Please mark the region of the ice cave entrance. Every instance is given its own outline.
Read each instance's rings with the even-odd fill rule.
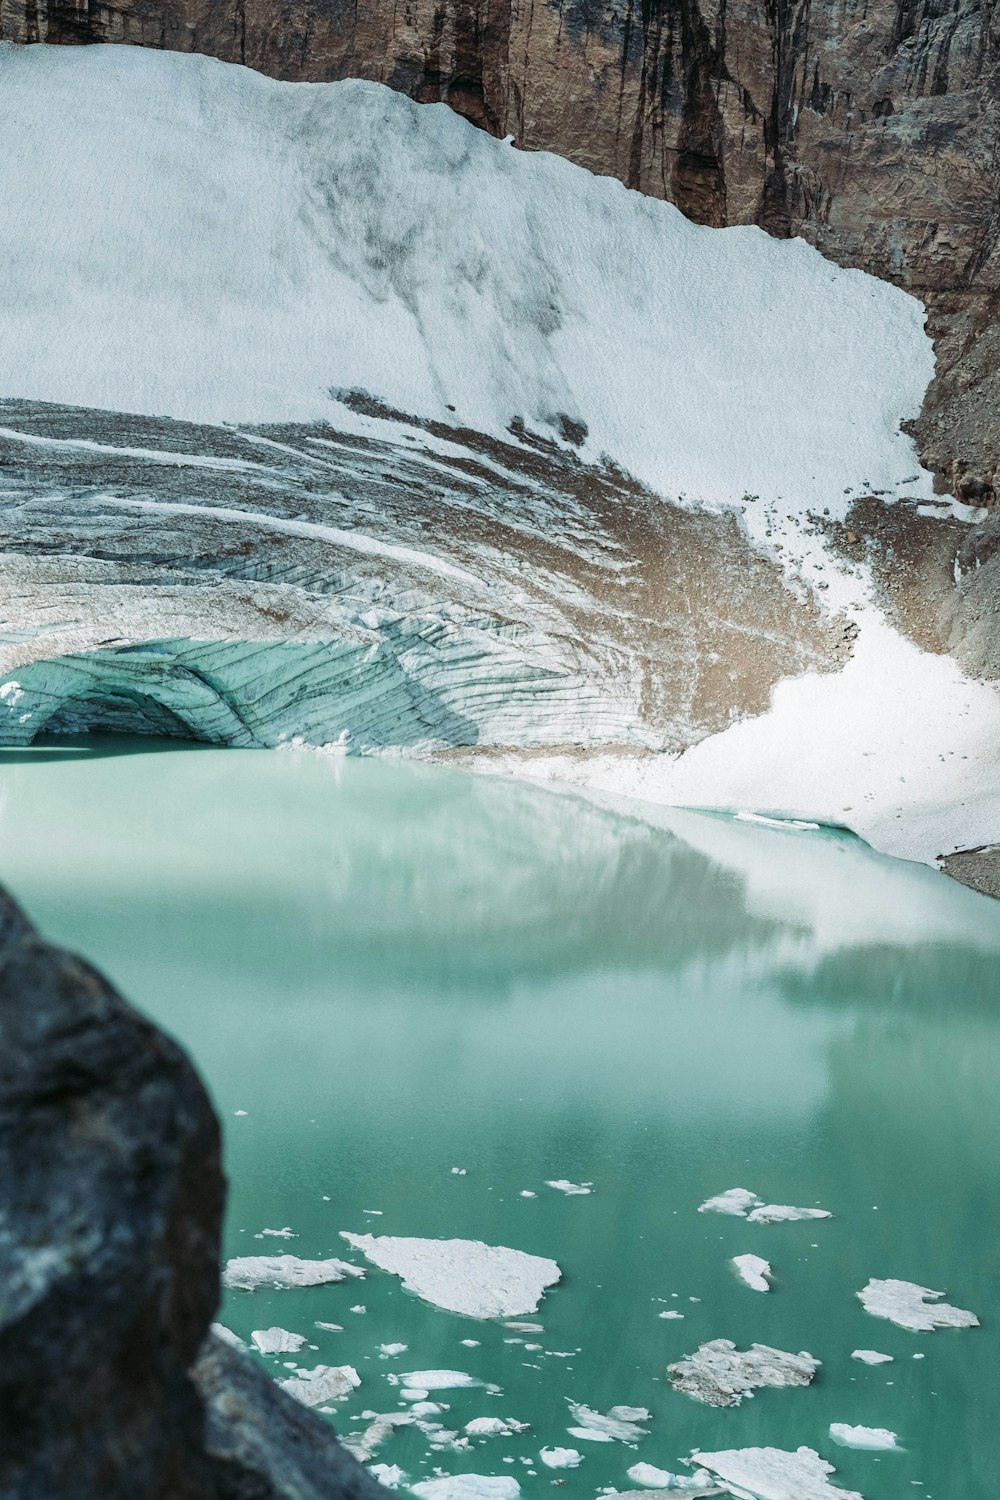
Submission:
[[[289,1256],[310,1263],[338,1257],[366,1274],[318,1285],[232,1287],[219,1317],[277,1377],[302,1382],[320,1365],[358,1374],[330,1385],[329,1418],[376,1461],[421,1482],[438,1472],[506,1477],[531,1498],[565,1478],[567,1494],[590,1497],[682,1468],[692,1450],[809,1446],[836,1466],[836,1484],[874,1500],[985,1494],[1000,1466],[1000,1431],[980,1393],[994,1386],[998,1355],[995,1164],[1000,1154],[1000,907],[929,870],[880,858],[844,834],[760,828],[723,817],[665,812],[660,827],[524,784],[399,763],[61,735],[0,756],[0,875],[46,934],[84,953],[194,1052],[223,1116],[230,1182],[226,1258]],[[562,1274],[526,1317],[479,1317],[446,1310],[373,1262],[379,1237],[473,1240],[555,1260]],[[720,1338],[744,1350],[756,1342],[822,1362],[807,1387],[765,1390],[725,1410],[672,1387],[666,1369]],[[873,1278],[937,1290],[983,1325],[918,1332],[876,1311],[914,1307],[913,1293],[862,1292]],[[165,728],[163,704],[141,697],[80,701],[49,729],[92,723]],[[775,1218],[774,1205],[828,1210],[832,1218]],[[723,1212],[698,1208],[740,1187]],[[612,1416],[621,1405],[649,1412],[648,1418]]]

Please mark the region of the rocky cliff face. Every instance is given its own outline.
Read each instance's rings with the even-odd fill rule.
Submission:
[[[711,225],[757,223],[777,236],[802,235],[834,260],[893,280],[926,300],[938,354],[938,376],[915,434],[942,487],[977,501],[997,493],[1000,341],[995,331],[1000,287],[998,148],[1000,141],[1000,17],[992,0],[756,0],[605,0],[418,0],[361,7],[336,0],[235,0],[221,5],[212,0],[0,0],[0,36],[18,41],[119,42],[211,54],[285,79],[322,80],[357,77],[382,81],[422,102],[443,100],[478,125],[527,149],[548,149],[679,206],[692,220]]]
[[[0,1497],[4,1500],[305,1500],[375,1500],[385,1492],[340,1448],[329,1427],[275,1387],[267,1373],[206,1334],[219,1297],[219,1231],[224,1192],[217,1123],[202,1084],[182,1051],[137,1014],[87,964],[43,942],[7,896],[0,891],[0,1408]]]

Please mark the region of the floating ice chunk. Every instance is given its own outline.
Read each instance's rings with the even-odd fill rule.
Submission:
[[[745,1254],[731,1258],[733,1264],[741,1281],[753,1290],[760,1292],[767,1292],[771,1289],[767,1278],[773,1276],[769,1262],[758,1256],[751,1254]]]
[[[520,1493],[520,1486],[513,1476],[482,1476],[471,1473],[422,1481],[411,1486],[411,1493],[418,1496],[423,1500],[515,1500]]]
[[[390,1465],[383,1463],[379,1463],[370,1466],[369,1471],[380,1483],[389,1488],[395,1489],[405,1485],[409,1476],[397,1465]]]
[[[680,1320],[684,1319],[685,1315],[678,1311],[669,1309],[660,1312],[658,1316],[662,1319],[669,1320]]]
[[[806,1352],[794,1354],[755,1343],[747,1351],[739,1351],[732,1341],[720,1339],[703,1344],[695,1353],[669,1366],[667,1373],[673,1387],[711,1406],[724,1407],[739,1405],[744,1396],[759,1388],[805,1386],[811,1383],[821,1362]]]
[[[236,1348],[242,1349],[246,1347],[244,1340],[226,1326],[219,1323],[213,1323],[211,1326],[211,1332],[218,1338],[224,1342]]]
[[[415,1421],[411,1412],[397,1412],[385,1414],[367,1412],[363,1414],[366,1418],[373,1418],[371,1425],[361,1432],[340,1437],[342,1443],[360,1462],[366,1462],[373,1457],[378,1448],[396,1427],[410,1425]]]
[[[259,1353],[269,1355],[297,1352],[305,1346],[307,1339],[303,1336],[278,1327],[272,1327],[267,1329],[253,1331],[251,1335],[252,1343]]]
[[[317,1320],[314,1324],[315,1327],[324,1331],[337,1332],[344,1331],[343,1325],[339,1325],[331,1322]]]
[[[367,1310],[365,1305],[359,1305],[361,1304],[350,1307],[349,1311],[355,1314],[362,1315],[366,1314]]]
[[[480,1379],[461,1371],[442,1369],[413,1371],[402,1375],[389,1377],[393,1383],[400,1383],[411,1389],[422,1388],[425,1392],[432,1390],[482,1387],[485,1383]]]
[[[520,1197],[528,1199],[533,1199],[537,1197],[537,1193],[530,1190],[521,1190],[519,1194]]]
[[[407,1351],[408,1345],[401,1343],[388,1343],[379,1345],[379,1350],[381,1355],[386,1358],[395,1357]]]
[[[405,1388],[400,1391],[401,1398],[419,1404],[424,1404],[429,1393],[426,1389],[412,1388]]]
[[[563,1179],[561,1180],[547,1180],[546,1185],[569,1196],[578,1195],[590,1195],[593,1190],[593,1184],[576,1184]]]
[[[461,1239],[441,1240],[364,1235],[342,1232],[342,1237],[380,1268],[401,1277],[404,1287],[429,1302],[444,1309],[480,1318],[511,1317],[535,1311],[546,1288],[560,1280],[561,1270],[554,1261],[517,1250]]]
[[[748,1216],[750,1222],[768,1224],[832,1218],[832,1213],[822,1209],[769,1204],[752,1209]]]
[[[914,1331],[931,1331],[944,1327],[963,1328],[980,1326],[978,1317],[974,1313],[937,1301],[946,1294],[903,1281],[894,1279],[879,1280],[874,1278],[857,1294],[867,1312],[874,1316],[886,1319],[901,1327]]]
[[[539,1453],[540,1460],[546,1467],[555,1469],[572,1468],[578,1467],[583,1460],[583,1456],[578,1450],[570,1448],[555,1447],[541,1449]]]
[[[695,1452],[690,1462],[700,1465],[725,1484],[725,1492],[742,1500],[865,1500],[858,1492],[849,1492],[831,1484],[828,1476],[836,1470],[812,1449],[801,1447],[794,1452],[772,1448],[749,1448],[711,1453]]]
[[[647,1429],[638,1424],[650,1420],[652,1414],[645,1408],[617,1405],[612,1407],[606,1415],[598,1413],[584,1405],[570,1401],[570,1410],[579,1427],[571,1429],[571,1435],[584,1438],[591,1441],[603,1441],[614,1440],[626,1442],[634,1442],[647,1435]]]
[[[464,1430],[467,1435],[475,1437],[508,1436],[528,1431],[529,1424],[511,1419],[502,1419],[495,1417],[481,1417],[467,1423]]]
[[[467,1169],[456,1167],[451,1168],[451,1175],[463,1176],[467,1174]]]
[[[831,1439],[843,1447],[867,1450],[883,1450],[894,1449],[898,1446],[896,1434],[886,1429],[874,1428],[837,1423],[831,1423],[829,1430]]]
[[[734,1216],[745,1216],[750,1208],[762,1204],[763,1200],[755,1193],[742,1188],[733,1188],[708,1199],[700,1205],[698,1212],[711,1212]]]
[[[515,1332],[528,1333],[540,1333],[544,1332],[544,1326],[537,1322],[513,1320],[509,1320],[504,1323],[505,1327]]]
[[[248,1117],[248,1112],[245,1110],[239,1109],[234,1112],[234,1116],[243,1118],[244,1117]]]
[[[481,1346],[481,1341],[474,1339],[463,1339],[459,1342],[465,1347],[473,1348]]]
[[[851,1353],[851,1358],[860,1362],[873,1366],[893,1362],[893,1356],[877,1351],[865,1349],[856,1349]]]
[[[345,1398],[362,1383],[357,1372],[352,1366],[332,1367],[320,1365],[311,1371],[302,1371],[298,1375],[278,1382],[282,1388],[301,1402],[310,1407]]]
[[[425,1418],[438,1415],[449,1410],[449,1405],[443,1402],[421,1399],[411,1406],[410,1411],[414,1417]]]
[[[288,1226],[276,1229],[274,1228],[265,1228],[254,1238],[270,1237],[282,1239],[291,1239],[299,1236]]]
[[[343,1281],[348,1277],[364,1277],[364,1270],[338,1259],[305,1260],[289,1255],[237,1257],[227,1262],[222,1275],[223,1286],[234,1289],[252,1290],[259,1286],[269,1285],[287,1288],[301,1288]]]
[[[684,1493],[692,1500],[698,1500],[698,1497],[720,1495],[720,1491],[707,1470],[701,1469],[690,1475],[678,1475],[665,1471],[647,1463],[637,1463],[627,1470],[627,1478],[650,1489],[675,1491]]]

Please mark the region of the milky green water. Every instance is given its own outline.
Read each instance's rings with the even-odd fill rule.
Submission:
[[[422,1304],[387,1274],[311,1290],[228,1293],[221,1318],[241,1336],[275,1325],[310,1336],[298,1363],[354,1364],[364,1383],[333,1419],[345,1432],[363,1426],[361,1412],[398,1409],[389,1371],[446,1366],[498,1384],[504,1395],[444,1391],[452,1429],[485,1414],[530,1421],[531,1433],[433,1453],[419,1432],[397,1431],[375,1456],[423,1479],[435,1471],[516,1475],[525,1495],[595,1495],[638,1460],[674,1470],[693,1448],[810,1444],[838,1466],[837,1480],[872,1499],[987,1500],[1000,1478],[997,1177],[1000,1158],[1000,908],[921,868],[880,859],[846,836],[771,831],[715,817],[666,813],[663,828],[526,786],[406,765],[129,742],[64,742],[41,751],[0,753],[0,874],[48,935],[83,952],[193,1052],[223,1117],[231,1185],[225,1253],[348,1254],[338,1230],[479,1239],[556,1258],[564,1280],[543,1299],[537,1338]],[[813,1388],[762,1392],[733,1411],[707,1408],[668,1387],[665,1365],[716,1336],[810,1352],[824,1362]],[[982,1329],[914,1335],[866,1315],[854,1294],[873,1276],[914,1280],[979,1313]],[[828,1207],[833,1220],[766,1227],[696,1212],[703,1198],[738,1185],[776,1202]],[[635,1448],[569,1439],[567,1397],[600,1410],[622,1403],[650,1408],[649,1435]],[[876,1455],[837,1448],[827,1434],[831,1421],[891,1428],[904,1450]],[[727,1260],[749,1251],[773,1263],[776,1287],[764,1296],[738,1283]],[[536,1461],[541,1445],[577,1447],[585,1456],[576,1470],[550,1472]],[[857,1346],[892,1353],[895,1363],[870,1369],[849,1358]],[[593,1182],[593,1194],[565,1197],[545,1181]],[[257,1239],[262,1229],[288,1227],[297,1239]],[[399,1359],[379,1357],[386,1342],[409,1345]]]

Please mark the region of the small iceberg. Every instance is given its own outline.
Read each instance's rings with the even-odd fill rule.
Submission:
[[[699,1212],[712,1212],[726,1215],[744,1217],[753,1223],[770,1224],[831,1218],[832,1214],[826,1210],[815,1208],[805,1208],[789,1205],[769,1204],[755,1193],[743,1188],[733,1188],[708,1199],[699,1206]]]
[[[478,1318],[507,1318],[535,1312],[546,1288],[559,1282],[562,1274],[555,1261],[506,1247],[487,1246],[484,1242],[458,1239],[442,1240],[364,1235],[342,1232],[342,1237],[376,1266],[401,1278],[404,1288],[440,1308]]]
[[[733,1216],[745,1217],[749,1209],[763,1203],[756,1193],[742,1188],[733,1188],[708,1199],[700,1205],[698,1211],[703,1213],[710,1212]]]
[[[256,1330],[251,1333],[251,1341],[258,1352],[265,1355],[274,1355],[284,1353],[297,1353],[306,1345],[307,1339],[303,1336],[278,1327]]]
[[[578,1450],[570,1448],[555,1447],[541,1449],[539,1455],[540,1460],[546,1467],[556,1469],[576,1468],[583,1462],[583,1456]]]
[[[570,1410],[577,1425],[568,1429],[570,1435],[583,1440],[604,1442],[615,1441],[634,1443],[647,1435],[647,1429],[639,1424],[651,1420],[649,1409],[622,1405],[613,1406],[607,1414],[602,1414],[582,1404],[569,1401]]]
[[[773,1275],[769,1261],[752,1254],[745,1254],[731,1258],[731,1263],[735,1268],[739,1279],[750,1288],[759,1292],[770,1292],[769,1278]]]
[[[685,1494],[691,1500],[698,1500],[698,1497],[716,1496],[722,1493],[707,1470],[701,1469],[690,1475],[678,1475],[665,1471],[647,1463],[637,1463],[627,1470],[627,1478],[651,1490],[666,1490]]]
[[[731,1340],[709,1341],[688,1357],[667,1367],[668,1376],[673,1387],[706,1404],[718,1407],[738,1406],[745,1396],[760,1388],[782,1388],[807,1386],[813,1381],[821,1362],[806,1352],[793,1354],[756,1343],[745,1351],[739,1351]]]
[[[768,1224],[826,1219],[832,1218],[832,1212],[823,1209],[798,1207],[787,1205],[763,1204],[750,1212],[747,1217],[750,1222]]]
[[[772,1448],[748,1448],[711,1453],[695,1452],[690,1461],[705,1469],[723,1484],[725,1493],[747,1500],[865,1500],[861,1493],[847,1491],[830,1483],[829,1476],[837,1471],[811,1448],[801,1447],[794,1452]]]
[[[229,1289],[251,1290],[264,1285],[285,1288],[303,1288],[344,1281],[349,1277],[364,1277],[364,1270],[340,1259],[305,1260],[289,1255],[237,1257],[228,1261],[222,1273],[222,1284]]]
[[[219,1323],[212,1323],[210,1329],[211,1333],[225,1343],[235,1348],[242,1349],[246,1348],[244,1340],[226,1326]]]
[[[400,1384],[410,1389],[420,1389],[424,1391],[480,1387],[485,1384],[482,1380],[461,1371],[446,1369],[439,1370],[420,1370],[398,1375],[390,1374],[388,1378],[392,1384]]]
[[[545,1185],[561,1192],[568,1196],[581,1195],[590,1195],[593,1191],[593,1183],[578,1184],[565,1180],[547,1180]]]
[[[304,1405],[311,1407],[346,1398],[361,1385],[361,1381],[357,1371],[352,1366],[330,1367],[319,1365],[311,1371],[299,1371],[296,1376],[279,1381],[280,1386]]]
[[[509,1436],[523,1433],[529,1429],[529,1424],[510,1419],[503,1419],[496,1417],[480,1417],[472,1420],[465,1425],[464,1432],[471,1437]]]
[[[893,1362],[894,1356],[877,1351],[865,1349],[857,1349],[852,1351],[851,1358],[862,1363],[872,1366]]]
[[[853,1426],[841,1423],[831,1423],[829,1430],[831,1439],[841,1446],[862,1450],[889,1450],[898,1448],[897,1435],[890,1430],[863,1426]]]
[[[472,1474],[457,1475],[421,1481],[410,1486],[410,1492],[424,1500],[516,1500],[520,1493],[520,1486],[512,1476],[483,1476]]]
[[[406,1485],[409,1475],[398,1466],[381,1463],[370,1465],[369,1472],[384,1486],[391,1489],[396,1489]]]
[[[918,1332],[924,1332],[944,1328],[967,1328],[981,1326],[978,1317],[973,1313],[939,1301],[945,1294],[903,1281],[894,1279],[881,1280],[872,1278],[864,1289],[857,1294],[867,1312],[874,1316],[886,1319],[903,1328]]]

